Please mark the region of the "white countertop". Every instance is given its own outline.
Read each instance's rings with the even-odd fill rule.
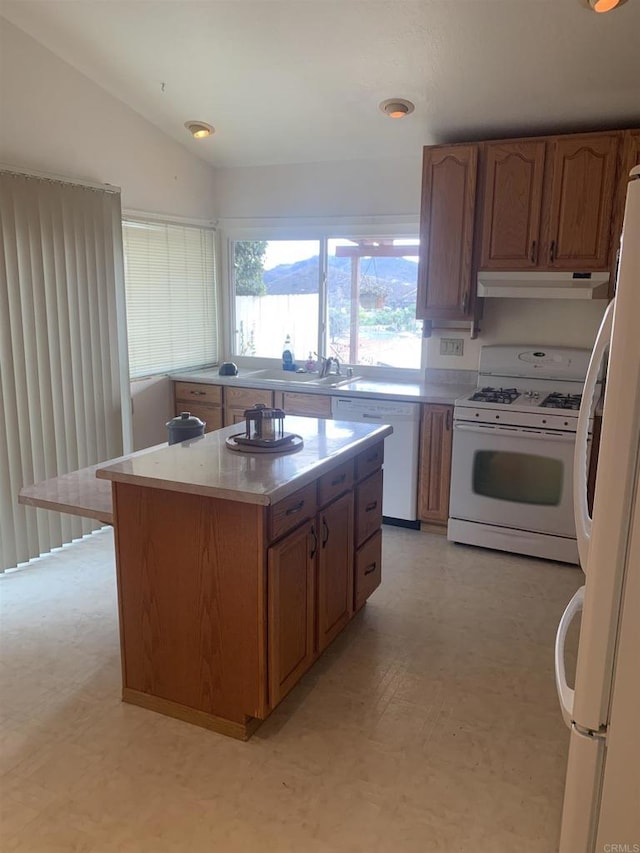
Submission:
[[[305,445],[297,452],[265,454],[239,452],[229,449],[225,442],[227,437],[242,432],[242,428],[236,424],[194,439],[132,455],[116,462],[99,467],[96,472],[96,478],[248,503],[267,505],[277,502],[298,489],[312,482],[336,465],[348,460],[393,432],[390,426],[290,416],[286,420],[287,431],[302,436]]]
[[[467,395],[476,387],[475,383],[439,382],[420,380],[406,382],[397,380],[365,378],[356,378],[338,387],[317,386],[295,381],[276,381],[256,378],[253,371],[240,368],[238,376],[218,376],[218,367],[214,368],[190,371],[173,374],[170,378],[174,381],[182,381],[229,386],[257,388],[334,396],[350,396],[421,403],[452,404],[459,398]]]

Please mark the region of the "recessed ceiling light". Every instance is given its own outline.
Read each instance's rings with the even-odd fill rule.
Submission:
[[[184,126],[187,128],[194,138],[198,139],[205,138],[213,134],[215,131],[214,127],[204,122],[198,121],[187,121]]]
[[[391,118],[402,118],[414,111],[415,107],[413,103],[407,100],[399,98],[392,98],[384,101],[379,104],[379,109],[386,115]]]
[[[615,9],[627,2],[627,0],[582,0],[582,4],[594,11],[598,13],[604,13]]]

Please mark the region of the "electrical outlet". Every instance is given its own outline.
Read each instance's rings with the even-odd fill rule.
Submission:
[[[440,340],[440,355],[449,356],[462,356],[464,348],[464,338],[446,338],[442,337]]]

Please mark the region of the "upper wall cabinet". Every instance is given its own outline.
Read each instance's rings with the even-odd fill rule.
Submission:
[[[531,269],[537,266],[540,247],[541,216],[546,145],[546,140],[490,143],[483,146],[484,180],[484,198],[482,218],[481,268],[491,270],[512,270]]]
[[[483,179],[482,239],[479,268],[489,270],[604,270],[610,263],[611,232],[619,133],[598,133],[514,141],[484,143],[481,147]]]
[[[417,317],[429,320],[447,320],[468,319],[471,313],[472,260],[476,190],[478,145],[452,145],[424,148],[420,235],[420,252],[418,278]]]
[[[547,258],[541,262],[550,268],[568,270],[591,270],[606,269],[610,263],[611,229],[619,137],[617,133],[557,137],[552,143],[551,163],[552,173],[548,250]]]

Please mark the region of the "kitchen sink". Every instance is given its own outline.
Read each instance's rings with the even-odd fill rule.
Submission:
[[[338,387],[354,381],[361,377],[353,376],[350,377],[338,374],[330,374],[321,378],[320,373],[299,373],[292,371],[286,371],[274,369],[267,369],[255,371],[246,375],[252,379],[264,381],[310,385],[322,387]]]

